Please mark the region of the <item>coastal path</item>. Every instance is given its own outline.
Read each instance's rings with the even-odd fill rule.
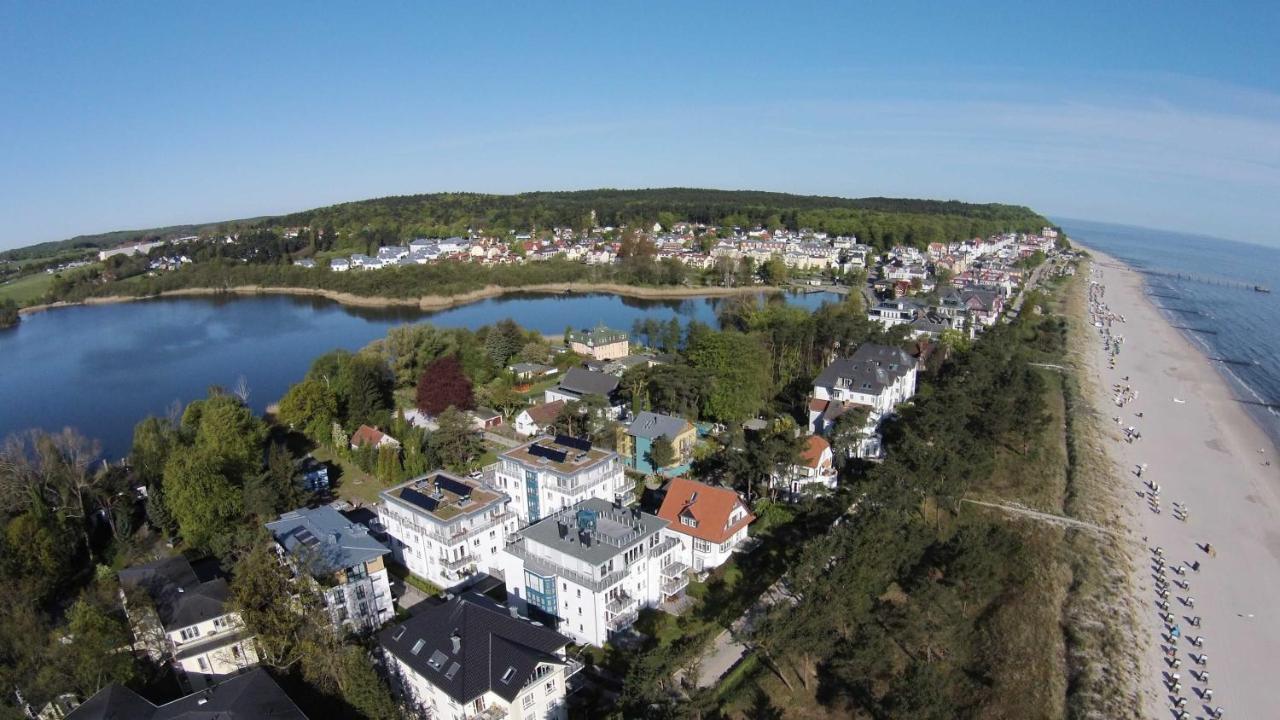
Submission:
[[[962,502],[989,508],[1059,526],[1096,532],[1102,534],[1116,537],[1125,538],[1126,536],[1101,526],[1064,516],[1034,510],[1016,503],[999,503],[965,498],[961,498]]]

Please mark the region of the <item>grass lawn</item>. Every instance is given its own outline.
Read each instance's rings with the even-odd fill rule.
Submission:
[[[8,298],[13,300],[19,305],[24,306],[38,303],[44,296],[54,279],[53,275],[43,272],[38,272],[0,285],[0,300]]]
[[[318,447],[311,453],[317,460],[331,464],[339,470],[337,481],[337,493],[339,497],[354,504],[368,505],[377,504],[379,492],[384,489],[382,483],[372,476],[363,472],[353,463],[336,455],[330,448]]]

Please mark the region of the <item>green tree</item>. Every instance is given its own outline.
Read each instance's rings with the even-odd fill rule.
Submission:
[[[265,470],[247,481],[244,488],[244,506],[247,513],[257,518],[259,522],[267,522],[276,518],[282,512],[300,507],[306,502],[293,457],[283,443],[272,443],[268,453],[268,462]]]
[[[238,528],[244,517],[243,490],[221,473],[224,464],[204,450],[183,448],[174,451],[166,465],[163,484],[166,503],[176,521],[181,535],[192,546],[224,554],[233,546]]]
[[[128,684],[138,676],[138,669],[130,648],[133,640],[128,624],[122,616],[107,609],[86,595],[77,600],[69,610],[65,635],[70,642],[55,641],[55,651],[51,653],[53,663],[67,679],[68,687],[86,698],[111,683]]]
[[[261,467],[266,430],[265,426],[238,397],[227,394],[215,394],[207,399],[191,403],[184,417],[184,425],[188,415],[193,416],[195,432],[194,446],[206,460],[212,461],[221,475],[240,481],[246,476],[257,471]]]
[[[743,333],[711,331],[697,334],[688,345],[686,356],[693,367],[707,373],[711,380],[711,386],[704,396],[702,416],[724,422],[741,422],[755,415],[764,405],[772,390],[770,380],[771,370],[769,357],[757,339]]]
[[[434,452],[447,468],[454,471],[465,471],[471,469],[474,463],[484,453],[484,446],[479,432],[468,415],[455,408],[450,408],[436,417],[437,429],[431,433],[429,441]]]
[[[504,368],[512,357],[519,353],[525,341],[524,334],[518,325],[511,319],[504,319],[488,329],[485,341],[485,353],[495,366],[499,368]]]
[[[674,464],[676,457],[675,449],[671,441],[665,436],[660,436],[652,442],[648,455],[648,462],[656,469],[666,468]]]
[[[159,417],[149,416],[135,426],[129,460],[130,465],[138,480],[147,485],[156,484],[161,478],[169,453],[177,439],[173,424]]]
[[[320,445],[328,445],[332,439],[331,427],[338,414],[338,404],[337,397],[327,385],[321,381],[308,378],[291,386],[279,403],[278,412],[279,421],[287,426],[300,431],[310,439]]]
[[[20,320],[20,316],[16,302],[11,298],[4,298],[0,303],[0,329],[16,326]]]

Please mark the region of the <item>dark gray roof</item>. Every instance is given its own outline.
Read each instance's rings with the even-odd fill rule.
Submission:
[[[517,373],[545,373],[555,368],[539,363],[525,362],[521,362],[510,365],[509,369]]]
[[[831,388],[839,386],[870,394],[878,394],[896,379],[905,375],[916,365],[916,361],[900,348],[864,343],[849,358],[838,358],[825,368],[815,381],[816,386]]]
[[[540,663],[564,664],[557,654],[571,641],[559,633],[512,616],[508,610],[484,597],[470,593],[420,612],[402,624],[395,625],[378,634],[380,645],[415,672],[459,702],[467,703],[491,690],[508,701],[513,701]],[[454,635],[458,638],[458,651],[454,651]]]
[[[641,511],[637,508],[618,507],[606,500],[589,498],[520,530],[518,534],[527,542],[533,542],[559,551],[592,565],[602,564],[635,544],[667,527],[670,522],[655,515]],[[580,511],[586,511],[595,515],[595,528],[591,530],[580,530]]]
[[[688,422],[682,418],[660,414],[649,411],[643,411],[638,413],[627,429],[628,434],[637,437],[653,439],[663,435],[669,440],[674,441],[679,433],[685,430]]]
[[[127,688],[117,685],[108,686],[97,693],[67,716],[67,720],[307,720],[305,715],[264,669],[256,668],[206,689],[160,706],[154,705]]]
[[[229,587],[225,579],[219,577],[201,583],[187,558],[176,556],[123,570],[118,574],[121,585],[126,588],[141,590],[151,598],[164,628],[168,631],[191,626],[227,614],[226,603],[230,595]]]
[[[619,379],[614,376],[600,372],[593,372],[583,368],[571,368],[562,378],[558,386],[559,388],[579,396],[596,394],[607,397],[615,391],[619,384]]]
[[[330,506],[320,506],[315,508],[290,511],[266,526],[278,543],[292,555],[308,563],[312,574],[327,574],[343,569],[356,567],[390,553],[388,548],[370,535],[367,528],[351,521]]]

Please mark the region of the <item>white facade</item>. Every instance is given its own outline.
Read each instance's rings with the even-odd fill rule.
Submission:
[[[552,438],[544,436],[500,455],[495,471],[494,483],[498,490],[510,496],[510,507],[523,527],[555,512],[591,498],[613,501],[620,498],[624,504],[631,501],[633,487],[625,474],[623,465],[616,452],[594,447],[584,452],[556,444]],[[539,455],[535,446],[568,454],[563,463]]]
[[[538,674],[522,689],[514,701],[509,703],[495,692],[490,691],[463,705],[391,653],[384,653],[394,683],[402,698],[418,712],[419,716],[433,720],[490,720],[496,718],[511,720],[567,720],[567,707],[565,702],[566,684],[566,666],[546,663],[539,666]]]
[[[246,635],[238,613],[230,612],[224,615],[189,627],[173,629],[167,635],[174,660],[192,690],[200,690],[246,668],[256,665],[259,659],[252,637]]]
[[[442,588],[448,588],[467,583],[480,573],[487,573],[499,567],[496,558],[517,526],[517,516],[508,508],[508,495],[487,488],[477,481],[455,477],[440,470],[380,493],[379,518],[392,540],[392,557],[416,575]],[[404,489],[411,489],[438,503],[434,511],[417,502],[414,494],[404,495]],[[449,481],[470,489],[464,502],[460,495],[449,491]],[[436,481],[441,475],[448,480],[443,488]]]
[[[681,561],[680,541],[665,531],[667,522],[656,516],[590,499],[574,509],[564,510],[520,532],[501,554],[509,604],[538,619],[554,619],[556,630],[578,642],[602,647],[616,633],[627,632],[643,608],[657,607],[668,597],[679,595],[688,584],[687,565]],[[600,524],[595,531],[583,529],[577,510],[599,513]],[[566,537],[558,536],[563,527]]]

